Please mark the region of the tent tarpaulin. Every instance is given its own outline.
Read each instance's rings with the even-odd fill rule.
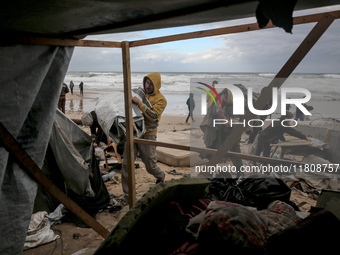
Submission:
[[[91,213],[95,213],[99,210],[107,206],[110,201],[110,196],[102,179],[98,162],[94,154],[94,149],[91,137],[60,111],[57,109],[56,117],[54,122],[49,145],[53,155],[48,155],[49,158],[46,157],[43,171],[47,172],[47,174],[55,174],[53,180],[58,178],[57,182],[61,183],[61,189],[65,190],[66,194],[86,211]],[[50,160],[54,161],[57,163],[52,167]],[[36,200],[36,205],[40,202]]]
[[[50,144],[56,161],[65,181],[66,189],[70,189],[78,195],[83,195],[89,185],[89,173],[91,157],[91,138],[87,133],[82,130],[70,120],[61,112],[58,109],[55,119],[50,140]]]
[[[58,99],[65,74],[73,51],[73,47],[28,46],[24,45],[15,45],[0,48],[0,63],[1,67],[0,84],[0,100],[1,104],[0,119],[2,123],[12,135],[18,141],[39,167],[42,167],[51,132],[53,122]],[[37,189],[37,184],[14,161],[4,147],[0,147],[0,181],[1,185],[0,200],[0,216],[1,220],[0,229],[2,236],[0,244],[1,254],[21,254],[32,212]]]
[[[166,1],[146,0],[142,1],[134,0],[107,0],[103,1],[83,0],[78,0],[58,1],[50,0],[38,1],[17,0],[15,1],[8,1],[0,7],[0,30],[4,33],[13,32],[16,34],[24,34],[66,37],[73,37],[97,33],[116,33],[173,27],[184,26],[244,18],[255,16],[255,11],[259,2],[255,0],[194,0]],[[298,10],[339,4],[339,0],[298,0],[295,9]],[[287,4],[292,1],[273,1],[276,3],[282,3]],[[271,1],[260,1],[263,2],[273,2]]]
[[[124,95],[123,91],[118,91],[110,93],[109,95],[102,97],[95,107],[95,111],[100,125],[106,135],[110,137],[111,140],[118,144],[125,135],[126,133],[125,113],[124,102]],[[132,120],[134,124],[133,129],[134,137],[139,138],[145,133],[145,127],[144,118],[140,109],[136,104],[132,104]],[[151,105],[143,94],[141,89],[135,89],[133,92],[133,96],[138,96],[140,100]]]

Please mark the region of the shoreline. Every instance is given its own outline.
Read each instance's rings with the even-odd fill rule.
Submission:
[[[95,106],[99,99],[101,95],[106,95],[114,90],[103,89],[105,90],[90,90],[84,91],[83,96],[80,95],[79,89],[75,90],[72,96],[71,92],[66,94],[66,99],[65,112],[69,114],[76,114],[78,115],[85,112],[89,112],[94,110]],[[166,93],[165,94],[168,103],[166,108],[162,115],[162,116],[181,116],[186,118],[188,111],[186,103],[188,96],[187,94],[183,95],[183,93],[179,97],[178,93],[171,93],[170,94]]]
[[[66,104],[65,108],[67,114],[71,114],[80,115],[85,112],[89,112],[94,110],[96,104],[101,95],[105,95],[113,91],[110,89],[101,89],[97,90],[89,89],[85,91],[83,96],[81,96],[78,88],[74,90],[73,96],[70,92],[66,94]],[[312,99],[306,104],[313,106],[314,109],[311,112],[312,116],[310,116],[310,120],[331,118],[340,119],[340,112],[337,110],[340,109],[340,99],[334,100],[327,98],[323,100],[319,99]],[[180,117],[184,118],[184,123],[188,112],[186,101],[188,97],[187,93],[179,92],[165,92],[164,95],[166,96],[168,103],[166,108],[161,117],[166,116]],[[273,113],[273,117],[277,117],[280,113],[280,102],[278,102],[278,106],[277,110]],[[290,111],[295,114],[295,107],[294,105]]]

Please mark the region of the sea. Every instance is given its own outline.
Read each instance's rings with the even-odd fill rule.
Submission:
[[[247,88],[251,87],[254,92],[259,93],[262,88],[270,84],[276,75],[275,73],[208,73],[164,72],[161,73],[162,82],[161,91],[167,99],[168,104],[163,114],[168,115],[182,115],[184,116],[188,114],[188,109],[186,103],[190,92],[197,87],[192,81],[201,81],[210,85],[213,80],[220,82],[216,86],[217,92],[223,91],[225,84],[242,84]],[[307,104],[313,106],[311,113],[310,119],[336,118],[340,120],[340,74],[326,73],[293,73],[288,79],[284,81],[282,87],[294,87],[307,89],[311,94],[311,99]],[[65,83],[69,84],[71,80],[75,83],[75,91],[77,91],[80,82],[84,82],[84,91],[98,92],[98,96],[89,104],[84,106],[84,111],[91,111],[100,98],[100,95],[123,90],[123,72],[82,72],[68,71],[65,79]],[[131,74],[132,88],[142,87],[143,77],[148,73],[135,72]],[[292,94],[292,98],[298,98],[304,95]],[[278,106],[277,110],[274,114],[280,115],[280,107]],[[291,112],[295,113],[295,106],[292,106]]]

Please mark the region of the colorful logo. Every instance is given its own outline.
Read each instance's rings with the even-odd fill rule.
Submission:
[[[211,90],[216,95],[219,100],[221,105],[222,105],[222,102],[219,95],[215,89],[211,86],[201,82],[197,82],[197,83],[205,86]],[[215,98],[210,91],[207,90],[203,88],[199,87],[197,87],[197,88],[202,90],[206,92],[213,100],[216,106],[217,106],[217,104],[215,100]]]

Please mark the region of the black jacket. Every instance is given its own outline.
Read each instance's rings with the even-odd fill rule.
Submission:
[[[303,134],[295,129],[291,127],[286,127],[281,125],[281,120],[279,121],[275,121],[272,127],[271,125],[270,125],[261,132],[258,138],[264,142],[270,143],[274,143],[278,141],[278,140],[285,141],[283,134],[286,133],[292,136],[305,140],[308,138]]]
[[[96,111],[91,111],[91,114],[93,118],[93,123],[90,128],[91,132],[92,133],[90,134],[95,136],[95,140],[94,142],[98,144],[101,142],[107,144],[107,138],[105,134],[100,126],[98,122],[97,116],[95,112]]]

